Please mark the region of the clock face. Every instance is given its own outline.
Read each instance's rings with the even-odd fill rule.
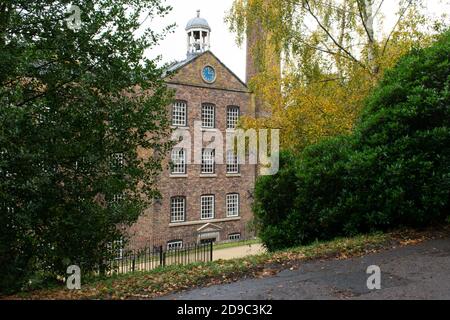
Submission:
[[[202,72],[202,76],[204,80],[205,81],[209,83],[213,83],[216,79],[216,73],[213,67],[209,66],[207,66],[203,68]]]

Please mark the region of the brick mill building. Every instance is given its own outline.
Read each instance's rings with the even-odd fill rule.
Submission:
[[[208,149],[206,143],[202,145],[201,164],[188,164],[188,159],[194,159],[194,149],[175,148],[167,158],[167,166],[160,176],[158,185],[162,198],[152,204],[131,229],[132,241],[136,246],[145,246],[149,244],[167,245],[168,248],[179,248],[188,243],[210,241],[221,242],[238,240],[248,235],[249,225],[252,219],[252,198],[256,174],[256,165],[239,164],[234,153],[223,149],[224,159],[223,164],[215,163],[214,156],[219,150]],[[219,132],[224,136],[233,132],[240,116],[245,115],[255,116],[255,109],[252,105],[252,96],[247,86],[210,51],[210,41],[211,29],[207,21],[201,17],[198,10],[197,16],[189,21],[186,28],[188,52],[186,60],[174,64],[169,68],[166,80],[168,87],[175,91],[175,101],[169,108],[173,129],[179,129],[190,133],[194,138],[194,123],[199,122],[203,134]]]

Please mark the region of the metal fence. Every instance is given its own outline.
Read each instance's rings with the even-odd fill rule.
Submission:
[[[150,247],[138,250],[122,250],[122,249],[115,251],[116,257],[106,263],[110,274],[123,274],[137,272],[150,271],[157,268],[173,265],[185,265],[197,262],[208,262],[213,260],[213,242],[204,244],[195,243],[184,245],[180,248],[175,248],[169,249],[164,246]]]

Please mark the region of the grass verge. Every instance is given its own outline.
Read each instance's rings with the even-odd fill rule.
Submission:
[[[233,260],[223,260],[207,263],[198,263],[185,266],[171,266],[146,272],[115,276],[109,278],[92,280],[87,283],[82,283],[82,290],[70,291],[64,288],[56,288],[25,293],[8,297],[10,299],[149,299],[175,292],[197,287],[228,283],[250,277],[265,277],[274,275],[280,271],[289,268],[294,269],[299,267],[302,262],[317,259],[345,259],[369,254],[401,246],[416,244],[429,239],[448,236],[449,229],[416,232],[409,230],[387,233],[378,233],[334,240],[326,242],[318,242],[311,245],[270,253]]]

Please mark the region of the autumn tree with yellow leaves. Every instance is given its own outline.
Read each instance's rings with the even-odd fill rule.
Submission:
[[[280,128],[282,147],[286,149],[299,150],[326,137],[349,133],[352,129],[359,114],[364,100],[383,75],[385,70],[395,65],[399,58],[416,46],[422,47],[431,43],[437,34],[446,28],[445,17],[431,17],[425,0],[398,0],[394,1],[374,0],[235,0],[226,19],[230,28],[237,36],[237,41],[240,45],[253,27],[259,35],[250,48],[259,72],[249,82],[251,88],[263,104],[268,116],[256,118],[244,118],[241,122],[244,127],[264,127]]]

